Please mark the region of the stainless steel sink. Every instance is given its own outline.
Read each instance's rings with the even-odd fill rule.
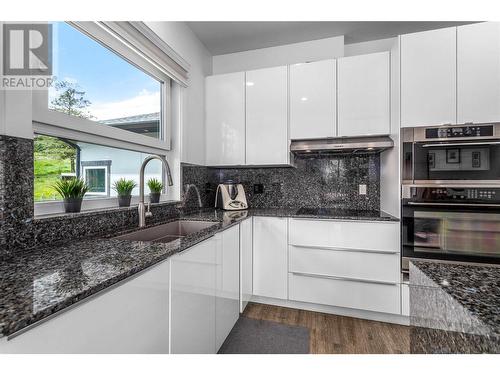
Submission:
[[[134,241],[139,241],[161,243],[167,243],[186,236],[190,234],[195,233],[217,224],[216,222],[198,221],[191,221],[179,220],[172,222],[145,229],[143,229],[130,233],[116,237],[115,239]]]

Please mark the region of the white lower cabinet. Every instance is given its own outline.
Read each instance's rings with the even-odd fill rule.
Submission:
[[[253,293],[253,219],[247,219],[240,223],[240,312],[242,313],[250,300],[251,300]]]
[[[0,353],[11,353],[98,354],[169,353],[169,273],[170,261],[168,260],[150,268],[132,279],[118,286],[74,307],[10,340],[0,339]]]
[[[264,217],[254,217],[254,239],[253,294],[257,296],[281,299],[287,299],[288,295],[288,285],[287,278],[288,270],[287,266],[288,262],[287,257],[287,238],[288,224],[286,218]]]
[[[10,340],[0,340],[0,353],[216,353],[227,337],[247,303],[254,296],[394,314],[408,314],[408,287],[400,284],[399,253],[399,224],[394,222],[368,222],[292,219],[272,217],[252,217],[148,269],[120,285],[72,308]]]
[[[217,270],[216,259],[217,244],[215,238],[211,238],[171,258],[171,281],[172,285],[171,294],[171,353],[178,354],[208,354],[216,352],[215,343],[216,295],[216,274]]]
[[[344,250],[328,249],[330,248],[301,247],[290,245],[289,250],[289,268],[290,272],[294,272],[341,277],[352,279],[368,280],[382,282],[397,283],[400,279],[399,264],[400,266],[400,256],[398,252],[393,251],[387,252]]]
[[[216,351],[218,351],[232,329],[239,317],[240,305],[239,275],[240,261],[239,257],[240,249],[240,238],[239,225],[236,225],[215,236],[217,243],[216,262],[217,266],[216,279],[216,319],[215,323],[216,331]]]
[[[399,222],[373,222],[326,220],[290,219],[289,228],[289,283],[288,288],[289,300],[393,314],[401,314],[399,230]]]
[[[314,277],[298,274],[290,273],[289,280],[289,298],[296,301],[358,309],[380,312],[395,314],[400,314],[400,288],[399,284],[384,284],[323,277]]]

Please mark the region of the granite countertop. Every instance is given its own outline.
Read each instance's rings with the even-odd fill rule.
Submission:
[[[429,320],[432,320],[433,328],[500,338],[500,267],[484,265],[476,265],[447,263],[432,261],[412,261],[410,265],[410,288],[411,307],[412,323],[429,325]],[[421,321],[423,316],[427,321]]]
[[[340,220],[380,221],[392,221],[399,222],[399,219],[383,211],[375,211],[353,210],[330,208],[271,208],[267,209],[248,209],[249,213],[254,216],[271,216],[278,217],[301,218]]]
[[[299,209],[252,209],[244,211],[225,212],[212,209],[205,209],[196,212],[174,217],[168,221],[183,220],[196,220],[213,221],[214,225],[195,233],[168,243],[158,243],[127,241],[110,238],[92,238],[76,240],[43,248],[26,251],[0,263],[0,337],[10,335],[111,286],[200,242],[226,229],[251,216],[296,217],[302,218],[389,221],[398,221],[394,217],[379,211],[361,211],[327,210],[320,211]],[[137,230],[137,227],[118,233],[114,233],[113,237]]]

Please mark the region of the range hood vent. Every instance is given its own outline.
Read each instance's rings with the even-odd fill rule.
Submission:
[[[388,136],[376,136],[371,137],[355,137],[335,138],[308,140],[295,140],[291,142],[290,151],[293,153],[303,155],[333,153],[379,153],[394,146],[393,140]]]

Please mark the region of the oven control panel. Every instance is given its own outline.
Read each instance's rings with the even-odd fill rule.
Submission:
[[[437,202],[486,202],[491,203],[496,202],[500,202],[500,188],[472,188],[466,187],[462,188],[440,187],[413,187],[411,201]]]
[[[475,126],[450,127],[431,128],[425,129],[425,138],[428,139],[453,138],[476,137],[489,137],[493,136],[493,125],[479,125]]]

